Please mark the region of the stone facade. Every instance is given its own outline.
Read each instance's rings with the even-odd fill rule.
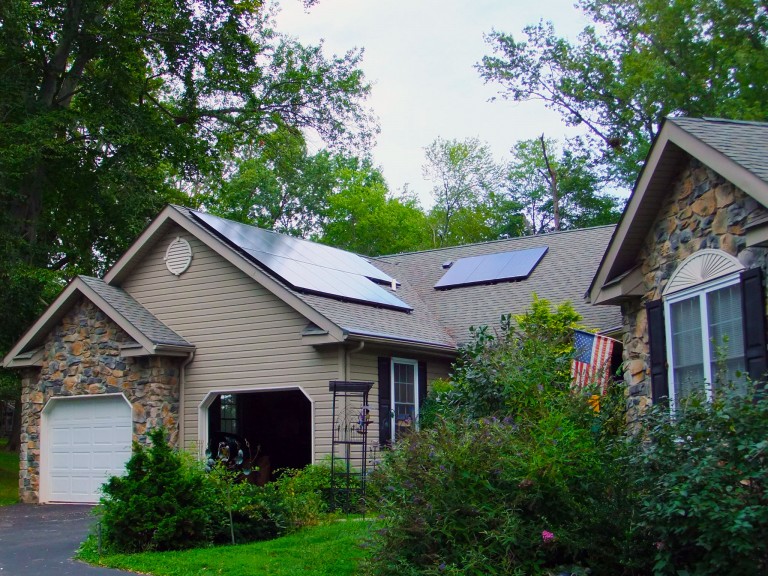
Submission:
[[[41,369],[26,369],[22,376],[22,427],[20,457],[20,495],[23,502],[38,503],[41,412],[51,397],[122,393],[132,405],[133,421],[133,439],[140,443],[147,443],[147,430],[162,425],[168,430],[172,444],[178,440],[179,387],[180,359],[163,357],[120,357],[120,346],[134,342],[123,330],[87,299],[83,299],[72,308],[49,334],[45,343]]]
[[[642,272],[645,292],[643,296],[624,303],[622,309],[624,327],[623,356],[628,399],[628,420],[631,425],[651,403],[650,365],[647,320],[645,306],[646,301],[659,299],[668,280],[681,262],[696,251],[707,248],[721,250],[737,258],[747,268],[760,267],[768,271],[766,250],[761,248],[746,248],[745,226],[755,218],[765,215],[768,211],[752,198],[696,159],[689,158],[689,164],[681,166],[680,174],[670,185],[671,193],[662,204],[638,257]]]

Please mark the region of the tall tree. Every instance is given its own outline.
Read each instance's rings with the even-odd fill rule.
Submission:
[[[577,5],[595,24],[584,29],[576,43],[557,36],[551,23],[541,23],[524,28],[521,39],[496,30],[487,37],[495,53],[482,59],[479,70],[484,80],[500,83],[503,97],[518,100],[538,99],[559,113],[568,125],[584,125],[589,138],[599,142],[604,152],[603,161],[613,167],[613,176],[625,185],[632,185],[642,162],[663,118],[668,115],[715,116],[749,120],[768,120],[768,9],[764,3],[751,0],[580,0]]]
[[[433,183],[432,194],[435,203],[430,213],[430,220],[433,226],[435,246],[450,245],[493,239],[496,231],[493,215],[487,211],[495,194],[503,187],[504,170],[494,159],[489,146],[474,138],[462,140],[446,140],[438,137],[425,151],[426,161],[423,170],[424,177]]]
[[[621,214],[622,202],[616,197],[600,191],[604,184],[603,179],[592,167],[589,158],[573,150],[560,150],[556,142],[543,136],[539,138],[517,142],[512,149],[513,158],[509,165],[508,184],[509,197],[525,220],[525,232],[531,234],[615,223]]]
[[[0,168],[0,282],[5,287],[0,319],[0,353],[5,352],[46,302],[49,280],[79,273],[98,273],[114,261],[165,202],[184,199],[175,183],[195,181],[224,169],[221,158],[280,129],[312,130],[333,147],[364,145],[373,128],[361,103],[369,89],[358,66],[360,54],[354,51],[339,57],[325,58],[320,47],[306,47],[275,32],[270,10],[259,0],[12,0],[0,2]]]
[[[366,255],[373,256],[419,250],[431,247],[431,236],[427,218],[415,197],[406,192],[398,197],[390,194],[381,173],[367,162],[353,161],[340,171],[340,190],[329,198],[327,217],[322,231],[317,239],[323,243]]]

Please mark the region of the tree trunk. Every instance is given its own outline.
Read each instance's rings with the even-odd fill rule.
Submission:
[[[550,191],[553,203],[553,217],[555,231],[560,230],[559,196],[557,173],[550,162],[546,149],[544,135],[542,134],[539,139],[541,144],[542,151],[549,177]]]

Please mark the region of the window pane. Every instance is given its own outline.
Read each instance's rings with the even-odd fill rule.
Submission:
[[[395,419],[395,437],[399,436],[412,426],[416,416],[415,395],[416,397],[415,366],[411,364],[402,364],[394,362],[393,366],[394,386],[394,399],[393,399]]]
[[[742,319],[740,285],[734,285],[711,292],[707,296],[707,306],[710,340],[709,352],[714,386],[718,386],[728,382],[744,385],[745,381],[743,373],[745,368],[744,357]]]
[[[677,403],[683,397],[698,389],[702,389],[704,384],[704,349],[702,339],[702,335],[699,297],[694,297],[670,305],[673,373],[675,396]]]

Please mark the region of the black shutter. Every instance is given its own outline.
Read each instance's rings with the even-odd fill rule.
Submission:
[[[419,410],[423,406],[427,396],[427,362],[418,362],[418,400]]]
[[[650,356],[651,378],[651,391],[653,403],[667,404],[669,395],[668,374],[666,351],[666,335],[664,321],[664,309],[662,300],[654,300],[646,303]]]
[[[744,347],[746,370],[751,380],[755,382],[765,382],[768,365],[766,358],[766,334],[765,301],[761,268],[755,268],[744,271],[741,275],[742,306],[744,337]]]
[[[382,447],[390,445],[392,437],[391,424],[391,359],[388,357],[378,357],[378,391],[379,413],[379,443]]]

